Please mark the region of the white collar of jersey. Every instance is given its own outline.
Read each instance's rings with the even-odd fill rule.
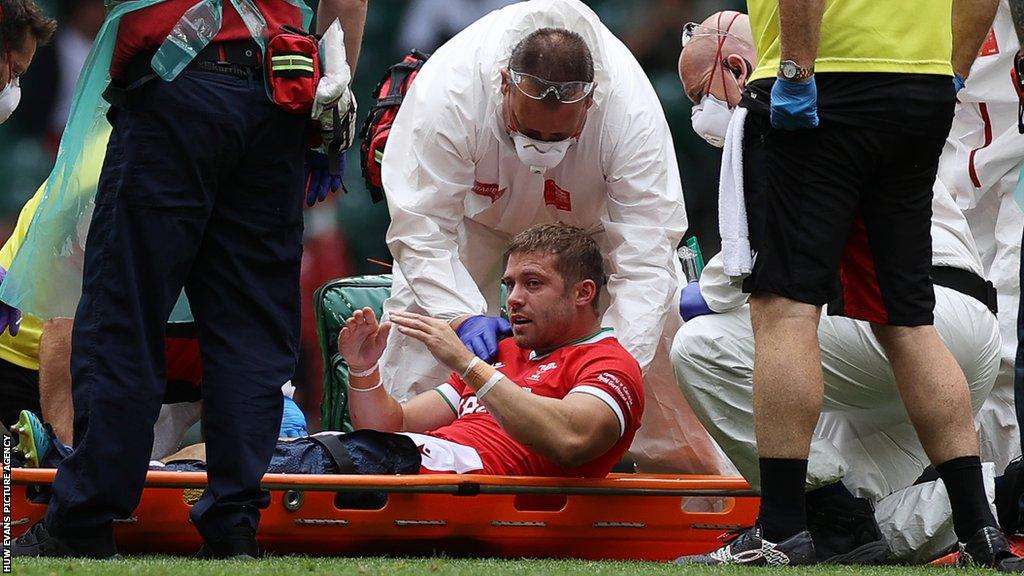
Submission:
[[[613,328],[609,327],[601,327],[599,330],[592,334],[583,338],[567,343],[562,346],[544,354],[538,355],[536,351],[531,351],[529,357],[530,361],[540,360],[545,358],[556,351],[565,347],[582,345],[594,343],[615,336]]]

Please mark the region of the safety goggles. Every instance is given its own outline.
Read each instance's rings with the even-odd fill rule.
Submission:
[[[709,27],[693,22],[689,22],[684,25],[681,37],[681,44],[684,48],[692,38],[701,36],[725,38],[730,38],[745,45],[750,46],[748,41],[727,31]]]
[[[572,104],[582,100],[592,93],[595,83],[578,81],[564,82],[553,82],[532,75],[519,72],[509,68],[509,75],[511,81],[521,93],[532,99],[543,100],[550,94],[554,94],[558,101],[564,104]]]

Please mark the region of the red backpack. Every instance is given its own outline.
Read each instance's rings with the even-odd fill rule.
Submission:
[[[389,67],[374,92],[376,102],[370,110],[361,132],[362,141],[360,151],[362,173],[373,202],[378,204],[384,197],[381,176],[381,162],[386,144],[392,125],[405,96],[423,64],[431,56],[414,49],[400,62]]]

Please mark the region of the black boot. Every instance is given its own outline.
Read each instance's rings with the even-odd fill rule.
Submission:
[[[807,514],[808,526],[819,562],[834,564],[875,565],[886,563],[891,555],[891,551],[875,519],[873,507],[867,499],[854,497],[844,489],[845,494],[836,493],[823,497],[813,498],[810,492],[807,501]]]
[[[226,533],[217,538],[205,539],[203,544],[195,557],[206,559],[255,559],[259,554],[259,548],[255,536],[255,530],[247,525],[236,525]]]
[[[51,535],[45,526],[42,520],[36,523],[24,534],[14,540],[11,549],[12,557],[70,557],[104,559],[115,559],[119,558],[111,530],[97,530],[96,534],[86,537],[59,537]]]
[[[967,543],[960,543],[956,566],[961,568],[980,567],[991,568],[1001,572],[1013,572],[1020,573],[1024,572],[1024,559],[1018,557],[1010,551],[1009,545],[1005,537],[1000,530],[994,527],[984,527],[969,539]]]

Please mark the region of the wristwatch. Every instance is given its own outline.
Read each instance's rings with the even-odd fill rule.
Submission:
[[[779,65],[778,74],[779,77],[790,81],[799,81],[809,79],[814,73],[814,65],[807,68],[799,66],[794,60],[782,60]]]

